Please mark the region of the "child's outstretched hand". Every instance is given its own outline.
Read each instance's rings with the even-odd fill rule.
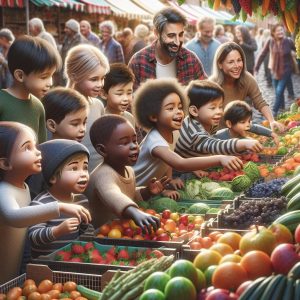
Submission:
[[[271,137],[273,138],[274,142],[276,145],[277,147],[279,144],[279,139],[278,135],[274,132],[272,132]]]
[[[254,152],[261,152],[263,150],[263,146],[260,143],[260,142],[254,139],[246,139],[244,140],[245,144],[245,148],[248,150],[250,150]]]
[[[162,193],[163,196],[168,197],[174,200],[178,200],[180,198],[180,194],[177,191],[173,190],[164,190]]]
[[[276,128],[280,133],[283,133],[285,129],[285,126],[279,122],[278,122],[274,120],[275,121],[270,122],[270,126],[272,131],[275,132]]]
[[[78,228],[79,224],[80,224],[78,219],[76,218],[70,218],[68,219],[67,219],[57,226],[54,227],[52,232],[55,238],[59,238],[60,237],[71,233],[76,231]]]
[[[178,189],[182,189],[184,186],[184,182],[179,177],[177,178],[169,180],[171,181],[169,182],[172,187],[177,190]]]
[[[169,182],[170,184],[171,179],[166,176],[164,176],[158,180],[155,177],[151,179],[149,184],[148,185],[149,190],[152,195],[156,195],[161,193],[165,188],[165,187]]]
[[[237,157],[233,156],[230,156],[222,155],[220,159],[220,162],[222,166],[228,168],[229,170],[233,170],[235,171],[239,170],[243,168],[243,164],[242,160]]]
[[[61,214],[62,212],[73,217],[76,217],[79,221],[79,222],[83,221],[85,223],[90,223],[91,221],[91,217],[90,213],[87,209],[80,205],[68,203],[63,203],[59,202],[58,204],[60,212]]]
[[[128,206],[124,212],[124,216],[126,216],[126,218],[132,218],[135,223],[135,224],[141,228],[143,233],[147,233],[151,234],[152,230],[156,231],[160,226],[160,219],[154,216],[143,212],[137,208],[133,206]]]
[[[205,177],[206,177],[210,174],[209,173],[203,170],[196,170],[198,171],[193,171],[193,174],[197,176],[196,177],[200,178]]]

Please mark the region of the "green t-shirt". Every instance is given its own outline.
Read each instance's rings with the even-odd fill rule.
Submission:
[[[31,94],[29,99],[25,100],[19,99],[13,96],[4,90],[0,90],[0,121],[13,121],[21,123],[26,125],[32,128],[36,132],[38,139],[38,143],[46,142],[46,132],[45,113],[44,108],[40,100]]]

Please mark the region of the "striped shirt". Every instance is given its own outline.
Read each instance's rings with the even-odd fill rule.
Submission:
[[[196,120],[187,116],[184,120],[183,124],[180,130],[180,135],[175,147],[175,152],[184,158],[193,157],[210,154],[220,154],[229,155],[238,153],[237,149],[237,145],[238,139],[222,140],[217,139],[211,136],[216,130],[216,128],[212,128],[211,133],[207,132],[201,124]]]
[[[37,224],[29,227],[28,231],[29,237],[31,244],[32,257],[35,258],[41,255],[47,255],[62,247],[76,239],[89,228],[89,225],[82,223],[78,226],[78,230],[72,233],[56,238],[53,235],[53,227],[57,226],[71,217],[61,214],[59,218],[50,220],[47,222]],[[43,205],[47,203],[56,202],[60,202],[47,191],[44,191],[37,196],[30,204],[31,206],[38,205]],[[82,194],[74,195],[74,199],[72,203],[81,205],[88,208],[88,200],[85,195]]]

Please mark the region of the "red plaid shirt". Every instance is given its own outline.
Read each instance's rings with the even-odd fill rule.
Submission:
[[[138,88],[141,83],[149,78],[156,79],[156,65],[157,61],[155,55],[155,49],[156,41],[149,46],[144,48],[135,54],[130,60],[128,65],[132,70],[135,75],[135,80],[134,89]],[[189,50],[185,48],[181,48],[176,58],[176,62],[177,78],[182,85],[186,85],[192,80],[200,79],[201,80],[207,78],[205,71],[201,62],[195,54]]]

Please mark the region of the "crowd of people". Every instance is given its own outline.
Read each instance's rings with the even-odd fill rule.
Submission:
[[[147,233],[159,226],[159,218],[139,210],[138,202],[159,194],[175,199],[179,197],[178,191],[186,178],[207,176],[206,168],[222,166],[235,171],[242,168],[242,162],[236,155],[246,150],[261,152],[262,146],[257,140],[248,138],[248,131],[270,137],[278,144],[277,131],[284,131],[283,125],[276,121],[276,116],[284,103],[283,93],[292,75],[294,42],[285,36],[283,25],[275,25],[268,40],[263,31],[259,38],[252,38],[246,26],[236,26],[234,35],[225,34],[223,27],[207,16],[198,21],[196,37],[185,43],[186,18],[173,8],[166,8],[156,13],[153,20],[153,32],[145,25],[139,25],[133,30],[129,28],[116,32],[112,21],[104,21],[99,26],[101,38],[92,31],[89,21],[69,19],[65,24],[65,36],[62,45],[58,46],[50,33],[46,32],[42,21],[37,18],[30,20],[30,36],[24,35],[16,39],[9,29],[0,29],[1,61],[0,121],[0,239],[6,246],[0,248],[0,284],[19,274],[22,265],[28,258],[47,254],[75,239],[82,233],[98,227],[117,217],[131,219]],[[272,77],[276,95],[272,109],[263,97],[254,75],[267,60],[266,81]],[[271,129],[252,123],[252,106],[261,112],[270,125]]]

